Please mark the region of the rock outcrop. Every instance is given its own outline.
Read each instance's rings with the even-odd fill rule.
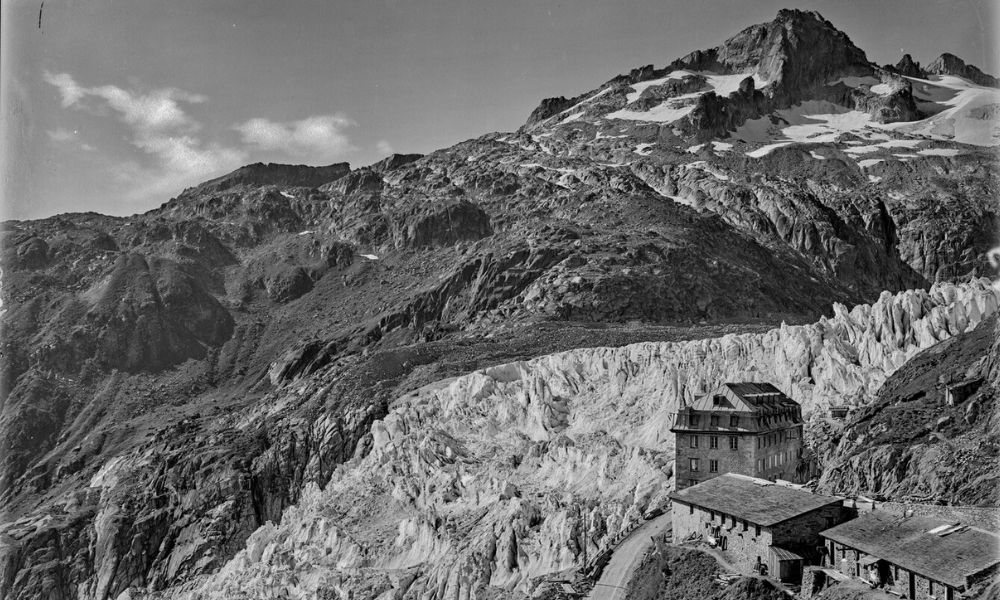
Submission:
[[[868,402],[858,407],[844,425],[832,421],[816,425],[830,430],[816,437],[824,441],[825,469],[819,486],[827,492],[849,495],[865,495],[900,501],[990,506],[1000,506],[1000,471],[995,467],[1000,440],[998,423],[1000,391],[1000,332],[995,314],[974,331],[962,334],[923,351],[894,373]],[[949,405],[947,390],[959,386]]]

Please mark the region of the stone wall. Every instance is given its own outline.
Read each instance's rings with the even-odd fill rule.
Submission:
[[[725,434],[705,434],[683,433],[678,435],[675,444],[675,489],[680,490],[691,486],[691,480],[697,480],[699,483],[726,473],[734,473],[755,476],[755,459],[756,439],[751,435],[737,436],[739,447],[735,450],[730,449],[730,436]],[[699,469],[696,473],[690,470],[690,458],[699,458]],[[718,460],[718,470],[714,472],[710,471],[711,460]],[[698,448],[690,448],[691,437],[698,437]],[[710,447],[712,437],[718,438],[718,447],[714,449]]]
[[[822,545],[823,541],[818,533],[835,526],[852,518],[854,512],[839,503],[823,507],[790,520],[772,526],[773,544],[798,551],[801,546],[812,550]]]
[[[750,573],[759,555],[766,564],[770,556],[771,533],[768,529],[737,519],[734,526],[733,517],[686,504],[675,500],[672,504],[672,515],[674,539],[676,543],[684,542],[692,534],[700,535],[704,538],[710,535],[714,526],[721,526],[720,535],[725,538],[725,552],[727,559],[743,572]]]
[[[802,515],[771,527],[763,527],[741,519],[674,500],[671,505],[674,539],[678,543],[683,542],[693,534],[708,537],[716,526],[720,527],[720,537],[724,538],[724,551],[727,558],[740,570],[747,573],[751,572],[759,557],[762,562],[768,565],[769,573],[776,576],[779,564],[771,559],[771,545],[784,546],[797,551],[803,548],[810,550],[822,544],[819,532],[842,522],[850,516],[839,504],[825,507]]]
[[[680,490],[691,486],[693,480],[699,483],[726,473],[735,473],[775,480],[783,479],[795,482],[799,479],[796,474],[802,441],[800,437],[786,439],[758,449],[758,438],[770,434],[779,435],[779,432],[768,432],[759,435],[749,434],[736,435],[738,446],[736,450],[730,448],[731,433],[678,433],[675,442],[675,489]],[[691,471],[690,458],[699,459],[698,471]],[[711,470],[711,460],[719,461],[717,471]],[[691,448],[691,440],[695,436],[698,440],[698,448]],[[782,460],[772,465],[772,457],[782,455]],[[758,470],[758,459],[764,460],[764,470]],[[712,438],[717,439],[717,447],[712,449]],[[802,429],[798,426],[788,429]]]

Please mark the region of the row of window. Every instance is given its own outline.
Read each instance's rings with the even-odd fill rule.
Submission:
[[[787,420],[783,418],[759,417],[756,419],[758,427],[765,428],[770,426],[774,423]],[[688,419],[689,427],[696,428],[701,425],[701,415],[697,414],[689,414]],[[709,416],[709,427],[719,427],[722,423],[722,416],[713,414]],[[729,428],[739,428],[741,421],[739,416],[731,415],[729,418]],[[792,415],[788,418],[794,418]]]
[[[728,445],[731,450],[738,450],[739,438],[736,436],[723,436],[728,438]],[[717,449],[719,446],[719,436],[711,435],[713,436],[709,436],[709,449]],[[699,448],[699,435],[690,435],[689,443],[691,448]]]
[[[714,524],[716,516],[715,511],[709,511],[709,522]],[[724,527],[727,518],[725,514],[719,513],[720,524]],[[749,531],[749,523],[745,520],[741,520],[743,532]],[[761,535],[761,530],[760,525],[754,524],[755,533],[756,537]],[[737,526],[737,518],[734,516],[730,516],[732,526],[735,530]],[[689,514],[693,515],[695,511],[695,507],[693,505],[689,505]],[[697,480],[693,479],[690,481],[692,486],[697,484]]]
[[[761,472],[768,468],[773,468],[781,465],[787,462],[793,458],[793,453],[789,451],[783,451],[785,452],[778,453],[767,458],[761,458],[757,460],[757,471]],[[801,448],[798,453],[801,459]]]
[[[788,440],[798,438],[798,428],[792,428],[757,437],[757,448],[759,449],[782,443]]]
[[[700,467],[700,459],[696,458],[689,458],[689,465],[690,471],[695,472],[699,471]],[[709,462],[709,473],[719,473],[719,464],[718,460],[710,459]]]
[[[689,425],[692,427],[698,427],[700,424],[700,415],[696,414],[691,414],[689,417]],[[718,415],[710,415],[709,421],[709,425],[713,427],[718,427],[721,423],[721,417]],[[729,419],[729,427],[736,428],[740,426],[740,417],[733,415]]]

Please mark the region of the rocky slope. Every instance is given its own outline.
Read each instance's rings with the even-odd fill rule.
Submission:
[[[833,431],[823,438],[830,440],[820,487],[833,493],[871,495],[881,498],[964,505],[1000,506],[1000,471],[988,465],[996,465],[1000,454],[1000,406],[1000,331],[995,314],[980,327],[925,350],[892,375],[870,401],[857,410],[846,424],[826,423]],[[970,381],[966,396],[949,407],[944,399],[947,386]]]
[[[996,309],[993,291],[969,279],[991,272],[985,257],[997,226],[996,92],[954,73],[905,75],[877,67],[841,32],[813,12],[782,11],[774,22],[747,29],[721,45],[677,60],[665,69],[638,68],[576,98],[545,101],[518,132],[491,133],[424,156],[398,155],[360,169],[252,164],[184,192],[154,211],[121,219],[88,213],[2,224],[3,281],[0,486],[0,597],[113,598],[129,589],[153,591],[194,583],[223,567],[254,534],[251,548],[279,548],[287,529],[259,528],[290,510],[306,523],[334,488],[372,496],[321,527],[349,582],[421,590],[525,589],[541,573],[578,564],[581,547],[595,547],[666,490],[664,420],[677,396],[724,377],[769,377],[815,408],[835,397],[860,403],[915,350],[961,332]],[[510,454],[496,477],[488,442],[463,430],[439,435],[415,426],[406,406],[446,415],[444,432],[466,411],[486,410],[458,395],[442,407],[424,385],[486,369],[460,380],[484,393],[531,384],[496,422],[509,423]],[[564,500],[555,490],[575,484],[528,481],[527,471],[569,462],[585,477],[603,468],[603,487]],[[572,407],[590,402],[589,386],[623,397],[621,406],[571,422]],[[272,565],[251,550],[226,569],[272,577]],[[510,546],[545,520],[538,546]],[[609,348],[527,362],[517,361],[593,345]],[[401,461],[395,477],[370,471],[394,457]],[[712,339],[686,345],[621,347],[631,343]],[[875,305],[829,316],[831,303]],[[236,579],[220,577],[204,589],[234,589]],[[767,331],[782,322],[809,323],[826,313],[820,324]],[[439,557],[430,567],[398,547]],[[565,383],[581,397],[548,398]],[[543,500],[510,494],[535,485]],[[414,437],[399,438],[396,426],[415,427]],[[642,370],[650,379],[640,387],[632,376]],[[402,521],[384,510],[401,505]]]

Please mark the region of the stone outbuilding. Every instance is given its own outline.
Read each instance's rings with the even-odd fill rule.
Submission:
[[[964,594],[977,585],[997,575],[1000,570],[1000,535],[971,526],[922,516],[903,516],[875,510],[822,532],[830,565],[844,575],[867,581],[874,586],[912,600],[952,600],[969,597]]]
[[[818,533],[851,518],[852,512],[844,507],[842,499],[777,484],[768,480],[737,474],[727,473],[672,494],[672,519],[674,540],[681,542],[700,536],[721,548],[731,562],[745,572],[759,571],[763,564],[768,574],[783,581],[797,582],[801,577],[803,565],[818,564],[822,556],[823,542]]]

